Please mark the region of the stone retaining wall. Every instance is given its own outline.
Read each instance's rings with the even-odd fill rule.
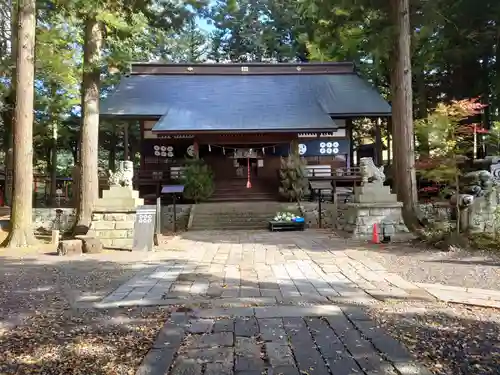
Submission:
[[[134,224],[136,215],[135,211],[121,212],[104,211],[102,212],[95,212],[92,216],[92,222],[90,228],[91,233],[99,238],[104,248],[132,249],[134,233]]]
[[[176,206],[176,230],[181,231],[186,230],[192,205],[188,204],[181,204]],[[173,226],[173,205],[166,206],[162,206],[162,222],[161,220],[162,227],[162,231],[168,232],[172,230]]]
[[[310,228],[319,228],[319,215],[318,202],[301,202],[301,211],[305,221],[306,225]],[[336,204],[329,202],[322,202],[322,228],[336,228],[337,216]]]
[[[35,233],[45,234],[49,233],[53,230],[59,230],[63,232],[69,230],[73,225],[75,221],[75,210],[72,208],[62,208],[58,209],[54,208],[34,208],[33,211],[33,226]],[[59,216],[55,210],[60,210],[61,214]]]
[[[419,204],[419,208],[422,215],[425,218],[430,222],[443,221],[449,221],[451,218],[451,213],[453,209],[448,202],[435,202],[433,203],[423,203]]]
[[[359,239],[371,239],[373,232],[374,224],[377,224],[377,230],[380,236],[387,235],[397,239],[402,234],[409,232],[403,220],[401,213],[402,202],[387,203],[348,203],[347,223],[344,230],[353,234],[353,237]]]

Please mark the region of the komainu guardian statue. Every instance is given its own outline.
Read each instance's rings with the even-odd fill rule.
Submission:
[[[108,180],[109,186],[121,186],[128,187],[132,188],[133,182],[133,163],[130,161],[120,161],[119,167],[117,171],[113,172],[110,169]]]
[[[384,181],[385,181],[384,166],[379,167],[381,168],[376,167],[372,158],[370,157],[364,157],[360,159],[360,166],[362,179],[362,183],[365,184],[370,183],[374,183],[378,185],[383,185]]]

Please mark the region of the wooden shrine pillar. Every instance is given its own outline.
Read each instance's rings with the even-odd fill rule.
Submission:
[[[346,119],[346,135],[349,140],[349,153],[347,157],[346,166],[348,168],[350,168],[358,163],[354,160],[354,149],[353,128],[353,120],[351,119]]]
[[[381,118],[377,118],[375,122],[375,165],[379,166],[383,164],[383,145],[381,131],[382,122]]]
[[[194,156],[192,156],[196,159],[199,159],[199,143],[197,138],[194,138],[193,140]]]
[[[290,154],[293,155],[299,155],[298,148],[299,142],[298,138],[294,139],[290,142]]]
[[[392,149],[391,145],[392,141],[392,119],[393,118],[389,117],[387,119],[387,152],[388,160],[387,164],[390,165],[391,165],[392,161],[391,152],[392,154]]]
[[[128,129],[129,125],[127,121],[124,126],[124,136],[123,140],[124,144],[124,160],[127,161],[129,160],[129,136]]]

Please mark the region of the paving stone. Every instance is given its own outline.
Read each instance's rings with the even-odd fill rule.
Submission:
[[[324,358],[335,358],[340,354],[347,353],[345,346],[332,329],[328,325],[325,321],[320,318],[310,318],[305,320],[313,337],[318,348]]]
[[[187,358],[194,359],[202,363],[233,363],[233,349],[226,347],[213,347],[215,348],[210,348],[190,349],[182,354]]]
[[[325,359],[329,367],[333,374],[338,375],[346,375],[363,374],[362,370],[352,356],[347,352],[345,351]]]
[[[294,361],[293,356],[290,348],[287,343],[267,342],[265,346],[267,357],[272,367],[285,366],[294,366]]]
[[[193,335],[188,338],[189,342],[185,345],[188,349],[195,348],[209,348],[217,346],[226,347],[232,347],[234,343],[233,340],[233,336],[232,332],[221,332],[217,333],[198,335]]]
[[[169,319],[161,330],[154,343],[153,346],[154,349],[167,348],[174,348],[179,347],[181,343],[184,336],[187,325],[188,320],[186,316],[176,316],[168,318]]]
[[[240,294],[240,288],[238,287],[230,287],[223,289],[221,296],[221,297],[225,298],[230,297],[238,297]]]
[[[285,297],[281,299],[280,303],[286,305],[293,305],[298,304],[303,306],[304,302],[316,304],[330,304],[330,300],[326,297],[318,295],[310,295],[312,296],[302,297]]]
[[[242,277],[241,282],[241,287],[257,288],[258,290],[259,286],[259,282],[257,280],[257,275],[255,274],[251,276],[250,276],[243,274],[240,276]]]
[[[300,375],[298,369],[294,366],[281,366],[277,367],[268,369],[268,371],[267,375]]]
[[[249,337],[257,336],[259,333],[259,329],[257,319],[252,317],[248,318],[235,318],[235,326],[234,331],[236,336]]]
[[[243,297],[260,297],[261,295],[260,290],[259,288],[251,287],[241,287],[240,290],[240,296]]]
[[[213,331],[214,333],[223,332],[234,332],[234,319],[232,318],[223,318],[225,319],[216,320],[213,327]]]
[[[258,319],[260,334],[260,339],[267,342],[286,342],[287,338],[286,333],[283,326],[283,320],[280,318],[272,318],[270,319]]]
[[[136,373],[136,375],[165,375],[170,367],[172,363],[175,354],[177,350],[172,348],[167,348],[165,349],[153,349],[148,352],[144,358],[141,364]]]
[[[235,370],[238,374],[238,371],[262,371],[265,366],[264,360],[262,359],[261,352],[262,346],[257,344],[257,340],[255,338],[241,337],[236,337],[235,348]]]
[[[298,365],[298,369],[303,372],[312,375],[328,375],[330,374],[322,357],[315,344],[303,319],[299,318],[286,318],[284,321],[284,326],[290,340],[294,355]]]
[[[192,320],[190,321],[191,325],[188,329],[189,332],[194,334],[207,333],[211,332],[212,328],[214,324],[214,320],[212,319],[195,319],[197,320]]]
[[[195,360],[190,358],[178,357],[175,362],[173,367],[169,374],[170,375],[202,375],[202,365]]]
[[[279,289],[279,285],[275,282],[259,282],[259,287],[260,289],[277,290]]]
[[[314,305],[310,306],[281,306],[259,307],[254,308],[256,318],[258,318],[292,317],[319,316],[329,315],[333,314],[337,314],[341,312],[339,306],[329,305]]]
[[[406,348],[398,341],[388,334],[382,329],[378,327],[371,321],[357,321],[355,324],[365,337],[369,338],[371,343],[378,351],[382,353],[382,356],[388,360],[403,374],[431,374],[429,370],[415,363],[412,357]],[[412,367],[414,372],[408,372]]]
[[[238,317],[250,317],[254,315],[254,308],[216,308],[212,309],[201,310],[196,312],[196,316],[200,318],[207,318]]]
[[[342,306],[340,307],[342,311],[350,320],[355,321],[370,321],[372,320],[370,316],[365,312],[363,308],[355,306]]]
[[[233,363],[207,363],[204,375],[232,375],[234,374],[233,367]]]
[[[262,297],[274,297],[278,299],[280,299],[282,298],[282,294],[278,287],[278,289],[262,289],[261,287],[260,292]]]
[[[219,284],[218,281],[216,284],[215,282],[213,286],[211,282],[206,294],[211,297],[221,297],[224,290]]]
[[[382,358],[369,341],[363,338],[359,332],[350,323],[345,316],[336,316],[332,317],[327,317],[328,322],[347,349],[358,364],[365,372],[376,371],[380,368],[382,363],[384,362]]]

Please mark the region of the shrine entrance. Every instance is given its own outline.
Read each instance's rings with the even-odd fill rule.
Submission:
[[[212,200],[270,200],[276,200],[278,196],[279,182],[278,173],[280,166],[281,148],[289,147],[288,143],[279,148],[277,144],[256,144],[200,145],[199,157],[205,161],[213,170],[216,189]]]

